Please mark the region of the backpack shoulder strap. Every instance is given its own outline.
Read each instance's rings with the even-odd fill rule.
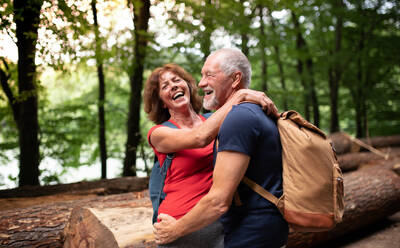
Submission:
[[[254,191],[260,195],[264,198],[271,202],[277,206],[278,206],[279,199],[269,192],[255,182],[248,178],[249,177],[244,176],[243,180],[242,178],[242,182],[243,182]]]
[[[178,129],[178,127],[176,125],[169,121],[166,121],[164,122],[160,125],[166,126],[172,128]]]

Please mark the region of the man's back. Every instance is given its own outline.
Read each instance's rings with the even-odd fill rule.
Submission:
[[[273,194],[278,197],[282,195],[282,174],[281,147],[279,135],[275,122],[265,115],[262,110],[258,105],[247,103],[243,103],[232,108],[221,127],[218,137],[218,152],[223,151],[233,151],[242,153],[250,156],[250,162],[245,175],[260,185]],[[239,198],[243,205],[238,206],[234,202],[229,210],[221,219],[225,229],[225,247],[280,247],[286,243],[288,232],[288,226],[275,206],[242,183],[238,187]]]

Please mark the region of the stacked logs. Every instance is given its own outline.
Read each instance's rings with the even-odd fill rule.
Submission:
[[[338,132],[333,134],[329,137],[331,140],[338,156],[339,163],[342,170],[344,172],[355,170],[361,165],[368,163],[370,164],[383,159],[393,158],[400,157],[400,135],[383,137],[375,137],[368,139],[356,139],[352,138],[347,134],[342,132]],[[365,147],[372,149],[372,151],[368,151]],[[364,146],[360,145],[364,144]],[[379,150],[375,149],[378,148]]]
[[[156,247],[152,237],[151,215],[152,211],[147,191],[136,193],[129,193],[107,196],[101,196],[90,199],[43,205],[0,212],[0,247],[37,247],[41,246],[54,247]],[[312,247],[323,243],[359,229],[395,213],[400,210],[400,176],[391,169],[399,167],[400,157],[397,152],[399,148],[390,148],[388,160],[381,157],[367,157],[372,156],[370,152],[355,149],[348,145],[343,150],[338,144],[346,141],[339,141],[331,138],[337,150],[353,151],[353,153],[340,153],[338,157],[341,167],[349,163],[353,163],[351,170],[342,169],[349,172],[344,173],[345,210],[342,222],[329,232],[313,233],[290,233],[287,247]],[[396,146],[400,143],[391,141],[390,146]],[[383,145],[376,145],[376,148],[386,147]],[[351,155],[352,159],[345,158]],[[359,159],[354,163],[358,155]],[[347,142],[352,147],[351,142]],[[365,166],[366,162],[370,166]]]

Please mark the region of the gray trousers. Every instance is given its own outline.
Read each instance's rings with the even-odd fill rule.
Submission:
[[[223,228],[222,224],[218,221],[217,221],[195,232],[191,233],[176,240],[168,244],[157,246],[162,248],[166,247],[171,248],[224,248],[224,239]]]

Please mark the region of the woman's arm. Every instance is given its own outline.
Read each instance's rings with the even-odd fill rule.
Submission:
[[[179,151],[185,149],[199,148],[208,145],[218,135],[219,128],[228,112],[231,110],[232,106],[246,101],[255,103],[261,105],[264,109],[268,109],[271,113],[277,112],[276,107],[270,99],[262,92],[246,89],[241,89],[234,94],[229,100],[198,127],[191,129],[174,129],[167,127],[160,127],[154,130],[149,137],[151,143],[155,148],[158,151],[162,153],[170,153]]]

